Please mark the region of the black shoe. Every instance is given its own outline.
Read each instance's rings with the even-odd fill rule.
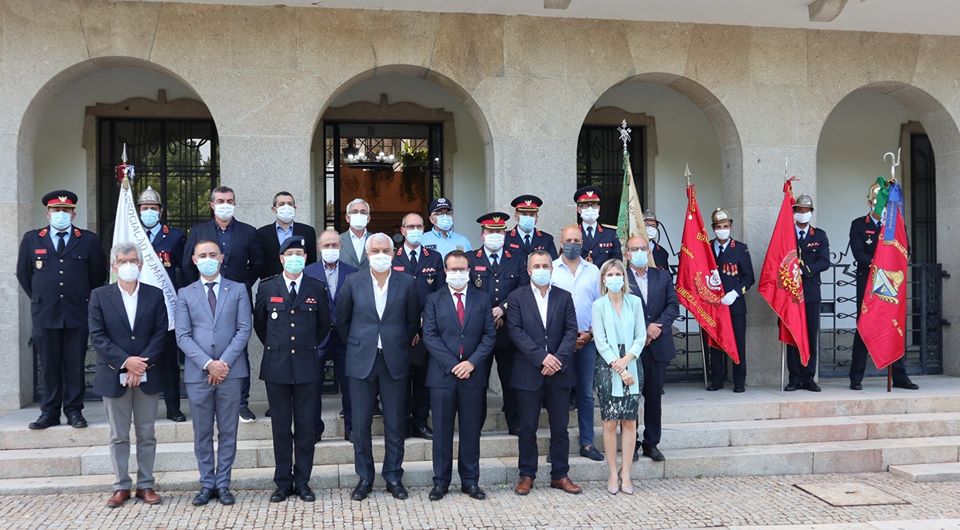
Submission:
[[[277,503],[285,501],[293,492],[289,487],[278,487],[272,494],[269,500],[272,503]]]
[[[650,446],[642,445],[642,452],[643,456],[647,457],[656,462],[660,462],[665,461],[665,457],[659,449],[655,446]]]
[[[580,446],[580,455],[589,459],[596,461],[604,461],[604,456],[593,446]]]
[[[632,461],[635,462],[639,461],[642,449],[642,445],[640,441],[641,440],[637,440],[634,451]]]
[[[32,422],[27,427],[32,430],[42,430],[53,426],[57,426],[61,424],[59,415],[55,416],[51,415],[41,415],[36,421]]]
[[[341,409],[338,413],[338,418],[345,418],[345,414],[343,409]]]
[[[167,419],[176,422],[185,422],[187,418],[181,411],[177,410],[178,411],[168,412],[167,415]]]
[[[247,407],[241,407],[239,415],[240,416],[239,421],[243,423],[247,423],[254,422],[256,418],[255,414]]]
[[[711,384],[705,389],[708,391],[715,391],[722,390],[725,386],[722,384],[717,385]]]
[[[745,391],[745,387],[742,385],[738,386],[735,386],[733,392],[736,393],[744,393]]]
[[[403,485],[400,481],[391,483],[389,481],[386,485],[386,489],[388,493],[391,493],[394,498],[400,500],[404,500],[409,497],[408,493]]]
[[[476,500],[485,500],[486,496],[485,492],[477,485],[472,485],[468,486],[461,487],[461,492],[467,495]]]
[[[271,417],[271,412],[269,408],[265,410],[265,417]]]
[[[352,442],[352,431],[350,430],[345,430],[344,435],[344,439],[347,441]]]
[[[809,391],[814,392],[821,392],[822,390],[816,382],[811,382],[806,384],[802,387]]]
[[[411,425],[408,431],[408,437],[412,437],[421,438],[429,440],[432,440],[434,436],[432,429],[428,426],[417,426]]]
[[[894,382],[892,386],[895,388],[898,388],[912,390],[918,390],[919,386],[908,379],[904,382]]]
[[[352,492],[351,499],[355,501],[363,501],[372,491],[372,483],[365,480],[360,480]]]
[[[314,502],[316,499],[316,497],[309,485],[303,485],[296,489],[296,492],[301,501],[306,502]]]
[[[206,505],[216,494],[213,489],[203,487],[199,492],[192,500],[192,505],[197,507]]]
[[[315,435],[315,444],[317,444],[321,442],[322,438],[322,433],[319,433]]]
[[[784,391],[789,392],[795,391],[799,388],[801,388],[801,386],[793,382],[789,382],[784,388]]]
[[[71,427],[78,428],[84,428],[88,427],[88,423],[81,413],[77,412],[67,416],[67,422]]]
[[[235,504],[235,498],[231,491],[226,487],[222,487],[217,489],[216,496],[218,497],[220,504],[225,505],[231,505]]]
[[[448,491],[448,487],[444,487],[439,485],[434,485],[429,494],[429,501],[439,501],[445,496]]]
[[[379,403],[378,403],[375,408],[373,414],[374,417],[382,417],[383,415],[381,407]]]
[[[860,391],[862,390],[862,384],[860,383],[852,383],[851,382],[850,387],[851,390]]]
[[[514,427],[508,427],[508,434],[514,436],[519,436],[519,431]]]

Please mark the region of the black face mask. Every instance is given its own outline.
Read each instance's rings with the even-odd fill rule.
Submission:
[[[574,259],[579,258],[581,254],[582,244],[580,243],[562,243],[562,250],[564,257],[570,259]]]

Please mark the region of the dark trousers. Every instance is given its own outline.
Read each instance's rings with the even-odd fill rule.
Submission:
[[[662,428],[662,408],[661,404],[666,372],[667,362],[662,362],[655,360],[648,346],[642,351],[640,359],[644,378],[642,391],[643,401],[643,421],[642,444],[648,447],[655,447],[660,443]],[[641,435],[638,430],[637,440],[641,441]]]
[[[431,401],[430,390],[426,384],[427,361],[425,360],[422,365],[418,365],[411,363],[409,367],[409,387],[406,402],[406,415],[410,427],[424,427],[428,425]]]
[[[534,391],[516,389],[517,405],[518,453],[519,451],[518,466],[519,475],[535,478],[538,467],[538,448],[536,435],[539,423],[540,411],[544,406],[547,410],[550,429],[549,453],[551,460],[551,480],[558,480],[568,476],[570,446],[568,430],[571,388],[557,385],[549,377],[545,377],[541,389]]]
[[[180,377],[180,353],[176,343],[176,339],[175,330],[170,330],[167,335],[165,346],[159,362],[160,374],[163,378],[163,397],[168,415],[175,412],[179,412],[181,408]]]
[[[787,346],[787,366],[789,374],[789,382],[796,385],[805,386],[813,383],[816,374],[818,337],[819,331],[819,302],[805,303],[805,308],[810,356],[807,366],[802,366],[799,351],[796,347]]]
[[[248,408],[249,402],[250,387],[251,385],[249,376],[242,379],[241,388],[241,399],[240,404],[241,410]],[[243,354],[244,357],[243,362],[247,363],[248,373],[252,373],[251,367],[250,365],[248,352],[245,350]]]
[[[499,345],[494,348],[494,355],[489,356],[487,363],[488,373],[492,372],[493,361],[496,360],[498,376],[501,384],[503,401],[502,410],[504,414],[507,425],[510,430],[516,429],[517,419],[517,402],[516,391],[510,385],[511,376],[515,353],[513,349],[512,345],[502,346]],[[485,423],[487,408],[487,397],[485,392],[483,396],[483,401],[484,417],[481,426]]]
[[[862,383],[866,368],[868,353],[866,346],[860,336],[859,332],[856,332],[854,338],[851,365],[849,375],[851,384],[858,384]],[[910,380],[907,374],[904,360],[902,358],[892,363],[893,381],[894,384],[904,384]]]
[[[68,415],[82,412],[85,392],[84,366],[88,336],[88,326],[72,328],[34,328],[33,337],[39,356],[41,389],[41,414],[59,417],[62,408],[64,413]]]
[[[391,376],[381,353],[378,354],[371,372],[366,379],[349,378],[353,413],[353,424],[352,439],[355,455],[355,469],[360,479],[373,482],[375,474],[372,446],[371,428],[374,409],[379,395],[382,406],[385,444],[385,453],[382,471],[382,475],[387,482],[399,482],[403,474],[402,464],[404,455],[405,413],[405,404],[408,386],[407,377],[395,379]]]
[[[450,485],[452,473],[454,424],[459,421],[459,432],[458,471],[462,486],[477,485],[479,480],[480,436],[485,410],[483,406],[483,397],[486,392],[486,387],[468,387],[460,382],[449,388],[430,388],[434,431],[435,435],[432,446],[434,484],[446,488]]]
[[[302,487],[309,484],[314,458],[315,433],[314,428],[315,408],[320,405],[320,383],[315,381],[310,383],[288,384],[265,382],[268,402],[271,412],[271,422],[275,460],[275,468],[274,481],[278,488]]]
[[[732,375],[733,382],[735,387],[745,386],[746,376],[746,355],[745,346],[746,314],[731,315],[732,324],[740,360],[740,364],[733,364]],[[720,349],[714,348],[709,348],[710,356],[710,378],[712,386],[720,386],[724,383],[727,373],[727,363],[728,355]]]
[[[321,370],[325,375],[326,369],[326,359],[332,359],[333,363],[334,377],[339,389],[341,396],[341,405],[343,413],[345,430],[352,431],[352,411],[350,395],[350,386],[345,375],[345,348],[343,344],[338,341],[334,345],[332,337],[325,354],[324,361],[321,365]],[[320,420],[320,412],[318,409],[318,425],[322,425],[322,420]]]

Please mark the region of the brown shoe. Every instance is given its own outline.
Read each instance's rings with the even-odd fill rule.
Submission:
[[[116,508],[122,506],[124,502],[130,499],[130,490],[115,490],[106,502],[106,506],[110,508]]]
[[[145,489],[136,489],[135,495],[137,498],[142,500],[145,504],[152,505],[156,505],[161,504],[162,498],[151,488],[147,488]]]
[[[514,492],[518,495],[522,495],[524,496],[529,494],[533,486],[534,482],[532,478],[528,476],[521,476],[514,489]]]
[[[571,481],[567,476],[563,478],[558,480],[551,480],[550,486],[551,488],[560,489],[567,493],[574,494],[578,494],[582,493],[582,488]]]

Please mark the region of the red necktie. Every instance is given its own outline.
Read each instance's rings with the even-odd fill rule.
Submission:
[[[465,317],[465,307],[463,301],[463,293],[455,293],[456,299],[457,297],[456,309],[459,323],[462,327],[464,325]],[[463,352],[463,346],[461,345],[459,353],[459,356],[462,360]]]

